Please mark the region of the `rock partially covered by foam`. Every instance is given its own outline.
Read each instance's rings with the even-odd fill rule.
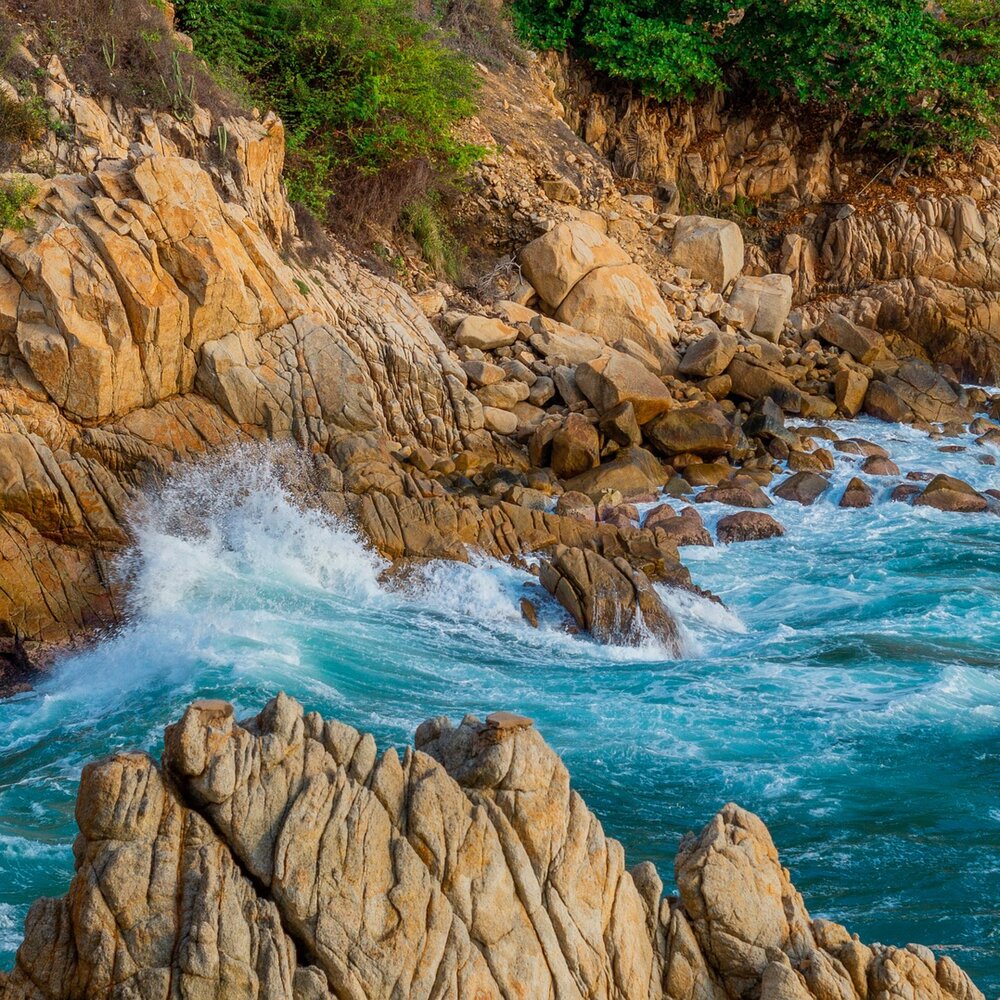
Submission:
[[[198,997],[273,1000],[417,998],[605,998],[619,1000],[810,1000],[982,1000],[982,994],[953,962],[914,944],[903,949],[864,945],[837,924],[811,920],[760,819],[728,804],[699,835],[684,838],[676,862],[679,898],[663,898],[663,882],[649,862],[628,869],[622,845],[609,838],[571,785],[567,770],[527,718],[503,712],[453,725],[446,718],[427,721],[417,729],[415,750],[377,754],[374,739],[278,696],[257,716],[240,724],[226,702],[196,701],[167,733],[161,766],[144,754],[120,753],[84,768],[77,804],[76,873],[65,898],[39,900],[31,909],[13,971],[0,977],[0,1000],[54,1000]]]

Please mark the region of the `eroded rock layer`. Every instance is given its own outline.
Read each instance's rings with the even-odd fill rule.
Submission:
[[[811,919],[761,820],[735,805],[727,805],[699,834],[682,840],[674,869],[680,896],[664,898],[662,880],[649,862],[629,869],[620,843],[609,838],[570,783],[566,768],[527,719],[505,713],[452,725],[446,718],[428,721],[417,730],[416,749],[378,754],[373,739],[279,695],[256,717],[239,724],[224,701],[195,702],[167,732],[162,764],[140,753],[118,753],[84,769],[77,804],[76,874],[65,898],[39,900],[31,910],[13,971],[0,977],[1,1000],[53,1000],[197,997],[317,1000],[324,998],[589,998],[699,1000],[982,1000],[982,995],[955,963],[920,946],[867,946],[834,922]]]

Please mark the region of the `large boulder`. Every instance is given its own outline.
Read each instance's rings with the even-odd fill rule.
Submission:
[[[730,479],[722,480],[716,485],[705,490],[695,498],[698,503],[718,502],[724,505],[750,509],[764,509],[774,505],[762,488],[748,476],[741,474]]]
[[[784,411],[794,413],[802,412],[804,398],[803,393],[783,374],[765,365],[758,363],[748,355],[740,354],[734,357],[726,371],[732,381],[732,395],[752,401],[769,397]]]
[[[692,454],[712,458],[730,452],[736,445],[740,435],[717,403],[700,403],[689,407],[677,407],[659,416],[644,427],[644,437],[655,450],[668,457],[680,454]]]
[[[740,275],[744,262],[744,242],[740,228],[734,222],[703,216],[688,216],[680,219],[676,224],[670,255],[671,260],[674,264],[688,268],[694,278],[706,281],[717,291],[723,291]]]
[[[910,422],[917,420],[932,422],[967,422],[973,414],[967,391],[952,384],[930,364],[916,359],[909,359],[900,364],[895,374],[886,374],[883,379],[872,381],[865,399],[864,408],[866,413],[881,419],[893,422]]]
[[[118,753],[85,767],[78,789],[75,872],[64,897],[39,900],[30,910],[13,969],[0,975],[1,1000],[204,997],[231,1000],[485,999],[559,997],[565,1000],[743,1000],[860,1000],[899,996],[915,1000],[983,1000],[983,995],[954,962],[913,944],[904,949],[863,944],[838,923],[811,919],[759,817],[729,804],[699,833],[682,839],[674,866],[679,898],[663,899],[663,880],[648,861],[632,867],[575,790],[563,763],[526,717],[504,710],[453,725],[446,717],[426,721],[416,731],[413,750],[379,752],[372,736],[310,712],[281,693],[253,717],[239,723],[231,704],[196,701],[165,734],[162,765],[143,753]],[[618,562],[564,548],[543,572],[579,619],[614,636],[629,617],[637,631],[677,635],[649,583]]]
[[[675,405],[673,398],[662,382],[635,358],[617,351],[610,351],[604,356],[577,366],[575,374],[577,387],[602,415],[627,402],[631,403],[637,423],[643,425]]]
[[[734,336],[715,330],[696,341],[688,348],[681,360],[678,371],[682,374],[698,378],[713,377],[724,373],[736,354],[737,342]]]
[[[540,582],[573,617],[579,627],[587,631],[598,641],[606,644],[638,646],[652,640],[659,642],[675,657],[681,652],[677,625],[643,572],[634,569],[622,558],[609,560],[590,550],[560,546],[540,566]]]
[[[521,269],[524,276],[537,291],[541,299],[554,309],[559,307],[570,292],[579,281],[596,268],[630,264],[630,258],[618,243],[581,221],[561,222],[547,233],[527,245],[521,252]]]
[[[826,477],[813,472],[803,472],[795,473],[782,482],[774,491],[774,495],[782,499],[805,505],[811,505],[824,493],[830,488],[830,482]]]
[[[461,346],[474,348],[485,351],[511,345],[516,341],[518,334],[516,329],[499,319],[473,315],[465,318],[459,325],[456,332],[456,342]]]
[[[685,507],[678,514],[669,504],[663,504],[648,512],[642,526],[657,533],[663,533],[677,546],[695,545],[712,547],[712,541],[701,516],[693,507]]]
[[[716,527],[717,537],[720,543],[727,544],[741,542],[765,540],[783,536],[785,531],[782,525],[770,515],[760,511],[746,510],[722,517]]]
[[[618,490],[625,498],[653,494],[663,486],[666,477],[662,464],[648,451],[637,446],[620,450],[612,460],[567,481],[565,487],[595,498],[605,491]]]
[[[843,315],[831,313],[824,320],[817,331],[819,337],[828,343],[848,353],[860,363],[867,365],[889,354],[886,348],[884,338],[876,331],[856,324]]]
[[[945,511],[967,513],[981,513],[989,509],[989,501],[968,483],[953,477],[942,474],[934,477],[927,485],[921,494],[914,499],[914,505],[927,506]]]
[[[594,426],[581,414],[571,413],[552,437],[551,466],[554,473],[560,478],[567,479],[583,473],[599,464],[600,444],[598,433]]]
[[[659,342],[672,343],[677,333],[672,318],[653,280],[639,265],[630,263],[594,269],[576,284],[563,301],[555,315],[558,320],[611,344],[627,337],[655,351]]]
[[[762,276],[742,276],[737,279],[729,299],[729,305],[738,315],[743,328],[772,342],[776,342],[791,311],[793,287],[791,277],[785,274],[769,274]]]
[[[835,400],[838,408],[845,416],[853,418],[861,411],[869,385],[869,379],[862,373],[852,368],[845,368],[836,373],[834,380]]]
[[[847,485],[839,503],[840,507],[857,509],[870,507],[874,500],[873,491],[865,482],[853,476]]]

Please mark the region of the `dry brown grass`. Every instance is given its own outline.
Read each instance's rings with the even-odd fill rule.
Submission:
[[[96,96],[115,98],[127,106],[169,110],[184,118],[196,103],[209,109],[217,118],[236,110],[235,102],[215,82],[201,61],[176,43],[163,10],[152,0],[15,0],[7,17],[34,31],[42,47],[59,54],[73,80]]]

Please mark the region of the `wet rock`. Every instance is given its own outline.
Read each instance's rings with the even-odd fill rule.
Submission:
[[[814,452],[805,452],[798,449],[790,449],[788,455],[788,466],[791,471],[796,472],[804,471],[818,473],[831,470],[832,462],[824,461],[823,456],[829,456],[829,453],[822,449],[818,449]]]
[[[944,511],[968,513],[980,513],[989,509],[989,504],[986,498],[967,483],[956,478],[942,474],[935,477],[914,500],[915,505],[932,507]]]
[[[721,518],[716,527],[717,538],[721,544],[764,540],[783,536],[785,531],[782,525],[770,515],[757,511],[742,511]]]
[[[586,630],[599,642],[618,645],[640,645],[651,637],[665,646],[674,655],[679,655],[679,638],[676,624],[644,574],[634,569],[623,559],[608,560],[594,552],[577,548],[557,547],[550,560],[542,561],[540,576],[543,585],[573,617],[579,627]]]
[[[919,487],[911,483],[900,483],[892,491],[890,495],[890,500],[896,502],[910,502],[922,492]]]
[[[876,476],[897,476],[901,473],[898,465],[889,458],[875,455],[866,458],[861,467],[861,471]]]
[[[865,439],[854,437],[833,442],[834,449],[841,453],[874,458],[889,459],[889,452],[883,447]]]
[[[760,509],[772,506],[772,502],[756,482],[749,477],[744,475],[720,482],[717,486],[706,489],[695,498],[697,503],[716,502],[731,506],[754,509]]]
[[[537,609],[534,603],[526,597],[522,597],[519,602],[519,606],[522,617],[531,627],[537,629],[539,625]]]
[[[642,527],[658,532],[663,532],[666,537],[677,546],[697,545],[702,546],[712,546],[712,540],[699,513],[692,507],[685,507],[678,514],[668,504],[663,504],[648,513]]]
[[[0,637],[0,698],[6,698],[18,693],[29,690],[44,677],[44,672],[33,662],[24,642],[19,635],[7,638]]]
[[[873,503],[874,497],[871,488],[859,478],[853,477],[847,485],[839,503],[841,508],[867,508]]]
[[[786,479],[773,491],[774,495],[782,499],[805,505],[811,505],[824,493],[829,489],[831,484],[827,478],[812,472],[798,472]]]

